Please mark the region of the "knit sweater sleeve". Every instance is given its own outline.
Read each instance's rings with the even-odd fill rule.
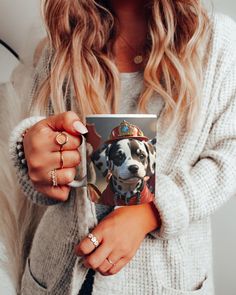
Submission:
[[[182,165],[173,170],[169,175],[160,174],[156,176],[156,193],[155,204],[158,209],[161,218],[162,224],[159,230],[151,232],[154,237],[164,239],[169,239],[177,237],[185,231],[191,222],[197,221],[206,218],[216,211],[218,208],[232,196],[236,194],[236,95],[236,57],[223,80],[219,93],[218,100],[215,112],[215,117],[203,151],[200,155],[198,161],[192,166],[186,165]]]
[[[42,116],[31,116],[29,109],[29,106],[32,101],[33,97],[48,74],[49,68],[49,61],[50,51],[48,47],[45,47],[43,51],[40,59],[34,71],[32,79],[31,86],[29,92],[22,103],[26,102],[28,104],[24,106],[24,117],[28,115],[29,117],[24,119],[18,123],[15,127],[11,132],[9,138],[9,150],[10,158],[15,168],[16,173],[18,182],[24,194],[35,203],[39,205],[51,205],[58,204],[59,201],[54,200],[43,194],[39,192],[35,189],[33,184],[28,175],[27,162],[24,166],[22,163],[22,160],[19,154],[22,153],[17,147],[22,146],[22,134],[26,129],[31,127],[35,124],[46,117]]]

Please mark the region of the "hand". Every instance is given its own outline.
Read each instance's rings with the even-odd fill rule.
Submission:
[[[95,247],[88,237],[85,238],[76,246],[75,251],[77,255],[84,256],[84,265],[89,268],[99,271],[103,275],[113,275],[120,271],[133,257],[147,233],[159,227],[160,225],[160,221],[158,212],[153,202],[140,205],[126,206],[116,209],[102,220],[94,229],[91,233],[99,240],[99,245],[96,249]]]
[[[79,121],[79,117],[73,112],[69,111],[54,116],[50,116],[34,125],[26,132],[23,142],[25,155],[28,167],[28,173],[30,178],[33,183],[36,190],[45,194],[53,199],[63,201],[67,200],[69,194],[70,188],[67,184],[72,181],[73,181],[76,173],[76,167],[80,162],[80,155],[78,148],[81,143],[81,135],[87,132],[86,127]],[[60,151],[60,145],[55,141],[57,134],[62,131],[66,133],[68,137],[68,142],[63,147],[62,151]],[[58,186],[52,186],[51,173],[52,169],[57,169],[56,174]],[[63,169],[61,169],[61,158],[60,153],[62,152],[63,158]]]

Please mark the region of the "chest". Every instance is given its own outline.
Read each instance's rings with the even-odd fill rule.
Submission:
[[[138,109],[138,102],[140,98],[142,92],[144,88],[143,73],[141,70],[136,72],[128,73],[120,73],[120,79],[121,87],[119,105],[118,112],[124,114],[136,114],[141,112]],[[164,106],[164,102],[161,96],[156,93],[152,95],[147,103],[147,113],[152,114],[156,114],[158,118],[159,115]]]

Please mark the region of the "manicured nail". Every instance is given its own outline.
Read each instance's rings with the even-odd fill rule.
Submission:
[[[82,134],[88,133],[88,131],[86,127],[83,123],[79,121],[75,121],[73,124],[74,127],[76,131],[77,131]]]

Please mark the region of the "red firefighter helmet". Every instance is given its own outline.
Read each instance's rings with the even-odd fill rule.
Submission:
[[[144,134],[141,129],[137,126],[130,123],[125,120],[123,120],[120,124],[120,125],[114,128],[111,132],[109,138],[105,143],[110,143],[114,141],[128,138],[132,138],[137,139],[143,141],[147,141],[149,140],[148,137],[144,136]]]

